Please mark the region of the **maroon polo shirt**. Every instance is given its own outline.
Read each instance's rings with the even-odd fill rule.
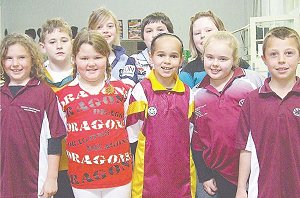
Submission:
[[[297,76],[297,81],[292,90],[288,93],[286,97],[282,99],[278,96],[270,89],[269,84],[270,78],[266,79],[263,87],[251,93],[244,103],[239,123],[239,133],[237,139],[237,149],[248,150],[252,152],[251,163],[251,171],[249,185],[249,197],[273,198],[292,197],[300,197],[300,81]]]
[[[208,168],[221,174],[225,179],[234,184],[237,184],[239,155],[239,151],[235,147],[238,120],[241,107],[247,95],[252,91],[262,85],[262,79],[254,71],[237,68],[234,72],[233,76],[225,86],[221,93],[217,91],[214,87],[210,85],[210,79],[207,75],[195,91],[195,130],[192,139],[192,146],[194,150],[201,151],[203,152],[203,158]]]

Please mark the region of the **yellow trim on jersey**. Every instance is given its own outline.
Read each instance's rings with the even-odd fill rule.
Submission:
[[[154,69],[152,69],[147,78],[151,81],[152,87],[152,88],[154,91],[158,91],[167,90],[157,79],[154,72]],[[185,88],[184,84],[179,78],[177,74],[176,73],[175,79],[176,77],[176,82],[174,87],[173,87],[171,91],[178,92],[185,92]]]
[[[143,187],[144,181],[144,158],[146,137],[144,136],[142,132],[139,133],[139,134],[137,150],[136,149],[135,160],[135,164],[133,173],[132,184],[132,198],[142,198]]]
[[[192,198],[195,198],[196,194],[196,170],[194,162],[192,158],[192,153],[190,149],[190,178],[191,192]]]

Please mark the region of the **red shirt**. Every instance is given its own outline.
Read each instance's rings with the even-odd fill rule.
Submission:
[[[206,76],[200,85],[200,87],[195,90],[195,131],[192,140],[193,149],[200,151],[203,151],[203,158],[208,168],[218,172],[226,179],[232,183],[237,185],[239,154],[239,150],[235,149],[235,144],[238,120],[240,112],[240,109],[247,95],[252,91],[262,85],[262,79],[254,72],[250,70],[245,70],[241,68],[237,68],[234,72],[234,75],[226,85],[221,93],[216,90],[209,82],[209,76]]]
[[[126,97],[128,87],[120,81],[111,81],[110,84],[113,88],[112,94],[108,92],[109,84],[105,83],[99,94],[92,95],[82,89],[78,83],[78,79],[76,79],[57,93],[59,100],[62,105],[67,117],[67,127],[68,133],[66,139],[66,147],[69,164],[69,174],[72,186],[76,188],[86,189],[105,188],[115,187],[127,184],[131,181],[132,175],[132,159],[129,147],[128,136],[125,129],[124,118],[124,104]]]
[[[251,151],[252,155],[251,160],[251,171],[249,185],[249,197],[259,197],[263,198],[270,197],[274,198],[291,197],[300,197],[300,80],[297,76],[297,81],[293,88],[283,100],[270,89],[269,84],[270,78],[266,80],[264,86],[257,90],[251,93],[244,103],[239,124],[239,133],[237,139],[237,148],[239,149]]]

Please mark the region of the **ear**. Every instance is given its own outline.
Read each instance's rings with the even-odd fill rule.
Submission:
[[[44,43],[40,42],[39,41],[39,45],[42,53],[46,54],[46,51]]]
[[[264,55],[261,55],[261,58],[266,66],[267,66],[266,61],[266,59]]]

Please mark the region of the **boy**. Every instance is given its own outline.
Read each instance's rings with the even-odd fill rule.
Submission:
[[[46,21],[42,27],[41,34],[40,45],[42,52],[46,54],[49,60],[45,62],[45,68],[46,80],[50,86],[55,92],[59,90],[67,84],[73,80],[73,68],[71,59],[72,43],[72,31],[70,26],[63,20],[59,18],[55,18]],[[59,174],[58,179],[58,191],[55,197],[74,197],[67,172],[68,169],[67,158],[65,150],[65,139],[62,142],[62,154],[60,162]]]
[[[143,40],[147,47],[147,48],[138,54],[134,54],[130,56],[134,59],[134,60],[137,71],[138,82],[145,78],[146,75],[149,74],[152,68],[152,65],[149,58],[149,55],[152,39],[159,34],[164,33],[174,33],[173,29],[173,25],[170,19],[164,13],[158,12],[154,12],[143,19],[141,26],[141,36]]]
[[[268,32],[263,43],[263,52],[262,59],[267,66],[271,76],[265,80],[264,85],[260,88],[250,93],[243,105],[239,122],[239,133],[237,139],[237,148],[241,149],[240,156],[240,161],[238,187],[236,198],[245,197],[270,197],[274,198],[287,197],[300,197],[300,187],[299,189],[300,177],[299,171],[300,163],[300,80],[296,75],[297,66],[300,62],[300,39],[298,33],[292,29],[285,27],[276,27]],[[249,181],[248,196],[247,193],[247,182],[249,176]]]

